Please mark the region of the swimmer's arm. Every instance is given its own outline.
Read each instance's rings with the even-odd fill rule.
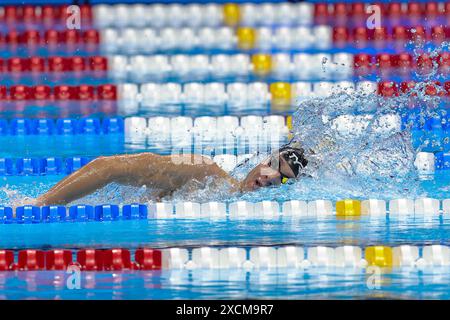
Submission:
[[[111,157],[99,157],[63,179],[53,187],[45,194],[39,197],[36,201],[35,205],[64,205],[91,193],[101,188],[111,182],[118,181],[125,172],[125,162],[119,160],[124,156],[113,156]]]
[[[193,156],[197,161],[189,161],[188,164],[177,164],[181,158],[176,158],[166,157],[150,153],[144,153],[140,154],[112,156],[110,157],[101,157],[96,159],[62,180],[47,192],[36,200],[36,205],[54,205],[58,204],[63,205],[92,193],[112,182],[138,186],[147,185],[151,187],[155,186],[162,190],[158,198],[171,194],[175,190],[179,188],[192,179],[201,180],[210,176],[215,176],[223,179],[230,183],[233,191],[239,191],[239,184],[215,163],[200,156]]]
[[[149,182],[153,182],[164,189],[168,192],[173,191],[166,189],[164,184],[160,184],[157,173],[163,157],[150,153],[140,153],[142,154],[121,155],[97,158],[65,178],[58,183],[47,192],[36,200],[36,205],[64,205],[82,197],[90,194],[112,182],[130,185],[141,186]],[[149,177],[153,177],[153,181],[149,181]]]

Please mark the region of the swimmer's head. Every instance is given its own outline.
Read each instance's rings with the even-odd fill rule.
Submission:
[[[282,183],[286,183],[291,179],[295,179],[301,175],[303,168],[305,168],[308,163],[304,156],[304,151],[303,149],[292,144],[289,144],[282,147],[267,158],[250,171],[249,173],[242,183],[242,189],[245,191],[250,191],[255,190],[261,187],[265,187],[273,185],[278,185]]]

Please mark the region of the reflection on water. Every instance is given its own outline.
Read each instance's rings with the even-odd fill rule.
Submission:
[[[321,245],[335,247],[345,245],[367,246],[384,244],[389,246],[442,244],[442,239],[448,239],[450,232],[450,218],[446,215],[425,218],[421,216],[390,218],[361,217],[358,221],[342,221],[332,217],[323,218],[283,219],[233,220],[217,219],[138,220],[103,222],[82,222],[23,224],[0,224],[0,247],[13,249],[32,248],[66,248],[70,249],[88,247],[103,248],[118,247],[134,249],[143,246],[154,248],[212,246],[242,246],[281,245],[316,246]]]
[[[81,272],[81,289],[69,289],[66,284],[70,275],[63,271],[11,272],[0,272],[0,297],[6,299],[207,299],[378,299],[449,299],[448,284],[450,280],[449,268],[437,268],[420,270],[403,270],[394,269],[387,273],[381,273],[378,287],[370,286],[370,280],[364,269],[317,268],[313,269],[297,270],[287,269],[248,271],[236,270],[206,270],[142,271],[117,273],[103,272]]]

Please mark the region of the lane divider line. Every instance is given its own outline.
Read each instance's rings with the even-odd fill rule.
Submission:
[[[20,250],[16,253],[12,250],[0,250],[0,271],[21,271],[64,270],[73,265],[77,266],[84,271],[160,270],[231,269],[255,270],[293,268],[298,269],[321,268],[352,268],[356,270],[375,266],[386,272],[390,271],[394,268],[413,268],[422,269],[428,267],[448,267],[450,263],[450,247],[442,245],[432,245],[420,246],[406,245],[394,246],[377,245],[368,247],[350,246],[331,247],[321,246],[313,246],[309,247],[289,246],[231,247],[220,248],[212,247],[155,249],[151,248],[140,248],[132,250],[122,248],[102,249],[91,248],[74,250],[64,249],[41,250],[31,249]]]
[[[33,224],[37,223],[107,221],[146,219],[226,219],[230,220],[251,219],[321,219],[332,218],[354,220],[362,217],[387,218],[395,222],[407,219],[416,219],[428,223],[441,216],[450,214],[450,199],[439,200],[431,198],[405,199],[393,199],[387,202],[383,200],[375,199],[360,200],[346,199],[333,202],[329,200],[317,200],[305,201],[301,200],[249,202],[245,201],[229,202],[208,202],[204,203],[190,202],[151,202],[147,204],[129,204],[120,206],[112,204],[97,205],[51,206],[38,207],[30,205],[20,206],[15,209],[7,206],[0,206],[0,224]]]

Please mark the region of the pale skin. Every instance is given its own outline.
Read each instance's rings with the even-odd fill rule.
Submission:
[[[296,177],[289,166],[281,157],[279,168],[273,168],[269,159],[264,161],[251,170],[245,179],[239,183],[209,158],[194,154],[163,156],[151,153],[141,153],[139,154],[120,155],[105,157],[100,157],[63,179],[48,191],[37,199],[35,204],[40,206],[47,205],[65,205],[84,196],[88,195],[112,182],[124,185],[137,186],[147,186],[161,191],[155,196],[155,200],[168,196],[188,183],[193,180],[203,182],[208,178],[221,179],[231,185],[231,192],[239,192],[252,191],[265,186],[281,184],[281,172],[288,177]]]

